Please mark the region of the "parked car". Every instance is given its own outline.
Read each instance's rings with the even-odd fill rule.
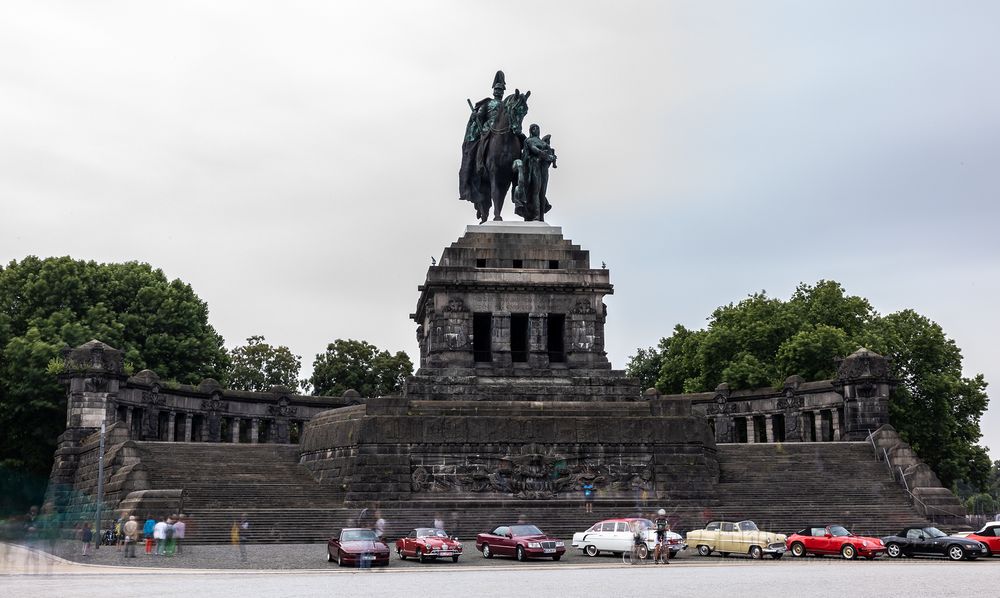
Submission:
[[[398,539],[395,544],[396,552],[401,561],[411,557],[418,559],[421,563],[439,558],[450,558],[457,563],[462,553],[462,544],[457,539],[449,537],[446,531],[438,528],[416,528],[405,537]]]
[[[328,551],[327,558],[328,562],[336,562],[339,566],[352,565],[356,566],[367,565],[389,565],[389,547],[378,538],[374,530],[366,528],[345,528],[328,540]]]
[[[723,557],[732,554],[744,554],[756,559],[761,559],[766,553],[775,559],[780,559],[786,551],[785,535],[760,530],[753,521],[746,520],[734,523],[721,521],[710,522],[704,529],[687,532],[687,544],[696,547],[699,555],[708,556],[713,552],[719,552]]]
[[[579,549],[589,556],[594,557],[599,555],[601,551],[617,554],[631,550],[633,539],[632,524],[636,523],[640,528],[644,537],[646,548],[640,552],[640,558],[645,558],[654,552],[656,544],[656,533],[655,526],[651,520],[643,518],[617,518],[600,521],[585,531],[575,533],[570,546]],[[688,546],[681,535],[674,532],[667,532],[666,539],[671,559]]]
[[[844,558],[850,560],[859,556],[870,559],[885,553],[886,549],[881,539],[854,535],[841,525],[821,526],[817,525],[805,528],[789,536],[786,541],[789,550],[793,556],[802,557],[809,553],[819,555],[834,555],[839,554]]]
[[[926,527],[912,526],[905,528],[895,535],[882,538],[889,556],[895,558],[906,556],[925,555],[946,556],[952,560],[973,559],[989,554],[987,546],[978,540],[956,536],[946,534],[935,527]]]
[[[995,556],[1000,553],[1000,521],[987,522],[983,527],[978,530],[973,532],[959,533],[954,535],[972,540],[976,540],[985,545],[987,551],[985,556]]]
[[[550,557],[557,562],[565,552],[565,543],[559,539],[549,537],[534,525],[516,524],[496,526],[491,532],[478,534],[476,542],[477,549],[481,551],[485,558],[491,558],[495,555],[500,556],[514,556],[519,561],[524,561],[530,558],[543,558]]]

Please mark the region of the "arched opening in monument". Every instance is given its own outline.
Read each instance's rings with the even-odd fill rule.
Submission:
[[[134,408],[133,412],[131,428],[131,438],[136,439],[141,439],[142,431],[142,423],[144,412],[143,408]]]
[[[164,441],[169,440],[168,435],[168,431],[169,413],[160,410],[157,417],[157,432],[156,436],[157,440]]]
[[[192,419],[192,441],[199,442],[204,442],[204,433],[205,423],[204,415],[200,414],[195,414]]]
[[[524,363],[528,361],[529,318],[527,313],[512,313],[510,319],[510,338],[511,356],[512,362],[519,363]]]
[[[785,418],[783,414],[776,414],[771,417],[771,421],[773,437],[774,442],[784,442],[786,438],[785,431]]]
[[[302,430],[302,422],[295,421],[291,421],[289,424],[289,439],[290,443],[295,444],[299,444]]]
[[[260,427],[260,435],[259,442],[263,443],[267,443],[272,442],[273,424],[274,424],[273,420],[262,420]]]
[[[231,442],[231,423],[230,418],[224,417],[220,419],[220,435],[219,442]]]
[[[754,431],[754,437],[753,442],[758,443],[767,443],[766,418],[764,415],[753,415]]]
[[[748,432],[747,419],[744,417],[737,417],[734,421],[734,441],[738,443],[748,443]]]
[[[251,428],[252,424],[250,420],[242,419],[240,423],[240,427],[239,440],[240,443],[251,443]]]
[[[492,362],[491,340],[492,334],[492,313],[473,313],[473,344],[474,362]]]
[[[172,430],[174,431],[172,440],[175,442],[180,442],[184,441],[186,414],[173,414],[172,416],[174,425]]]
[[[565,314],[548,314],[547,323],[547,350],[550,363],[565,363]]]
[[[817,440],[816,435],[816,421],[815,414],[810,411],[802,413],[803,425],[803,441],[814,442]]]
[[[127,421],[127,417],[128,407],[120,405],[115,409],[115,423],[119,422],[124,423]]]
[[[821,429],[821,437],[819,440],[826,442],[833,441],[833,416],[832,411],[828,410],[820,411],[821,423],[820,421]]]

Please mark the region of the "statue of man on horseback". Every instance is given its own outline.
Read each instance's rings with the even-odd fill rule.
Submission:
[[[481,224],[487,220],[492,205],[494,220],[503,220],[500,215],[507,193],[515,179],[515,161],[521,158],[525,137],[520,128],[528,109],[527,101],[531,91],[522,94],[516,89],[514,94],[504,98],[505,78],[503,71],[498,71],[493,81],[493,97],[484,99],[474,104],[468,102],[472,112],[468,121],[462,148],[462,160],[459,177],[460,200],[472,201]]]

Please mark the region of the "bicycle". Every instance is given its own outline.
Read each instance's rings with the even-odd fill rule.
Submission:
[[[634,544],[630,550],[622,553],[623,563],[627,565],[643,565],[648,563],[647,559],[649,552],[647,545],[644,542],[639,544]]]

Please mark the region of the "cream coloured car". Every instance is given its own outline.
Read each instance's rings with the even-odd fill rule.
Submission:
[[[768,553],[775,559],[781,558],[786,550],[785,541],[787,536],[759,530],[754,522],[749,520],[736,523],[717,521],[709,523],[704,529],[687,532],[687,544],[694,547],[700,556],[709,556],[713,552],[717,552],[724,556],[731,554],[744,554],[758,560]]]

